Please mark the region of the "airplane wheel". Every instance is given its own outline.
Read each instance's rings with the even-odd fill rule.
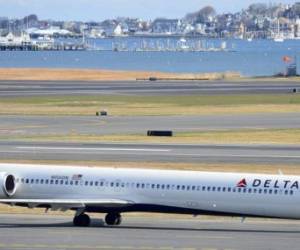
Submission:
[[[118,213],[108,213],[105,218],[105,221],[107,225],[120,225],[122,220],[122,218],[120,214]]]
[[[116,224],[114,225],[120,225],[122,221],[122,217],[120,215],[116,221]]]
[[[76,216],[74,217],[73,222],[74,226],[84,227],[88,227],[90,224],[90,218],[89,216],[85,214],[80,214],[82,215]]]

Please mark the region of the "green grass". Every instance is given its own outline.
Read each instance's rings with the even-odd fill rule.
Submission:
[[[266,113],[293,112],[300,112],[300,95],[294,94],[283,94],[279,95],[197,95],[175,96],[130,96],[118,95],[109,96],[105,95],[85,96],[64,96],[0,98],[0,114],[35,115],[95,115],[95,112],[101,110],[108,110],[109,115],[118,115],[122,116],[135,115],[181,115],[224,114]]]
[[[67,134],[60,134],[38,135],[40,134],[32,135],[16,135],[12,136],[10,135],[6,136],[4,135],[0,136],[0,139],[35,141],[55,141],[66,142],[64,141],[73,142],[121,142],[157,143],[179,143],[214,144],[283,144],[300,145],[300,129],[242,129],[238,130],[205,131],[191,132],[181,132],[175,133],[173,137],[150,137],[143,134],[119,134],[104,135],[82,134],[73,133]]]
[[[195,95],[173,96],[121,96],[116,95],[110,96],[103,95],[87,96],[61,96],[39,97],[25,97],[1,98],[0,103],[14,103],[26,104],[47,105],[68,106],[73,107],[85,105],[86,106],[105,103],[109,104],[120,103],[124,103],[128,104],[132,103],[136,104],[137,103],[146,104],[150,103],[173,104],[185,106],[222,105],[234,105],[257,104],[300,104],[300,95],[294,94],[281,94],[277,95]]]

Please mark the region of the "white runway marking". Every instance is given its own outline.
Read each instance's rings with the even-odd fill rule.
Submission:
[[[226,154],[228,155],[222,154],[211,154],[207,155],[197,154],[176,154],[179,156],[192,156],[209,157],[233,157],[250,158],[285,158],[300,158],[300,155],[254,155],[248,154],[250,155],[234,154]]]
[[[26,146],[18,146],[17,149],[22,149],[41,150],[74,150],[79,151],[77,150],[84,151],[130,151],[149,152],[169,152],[172,150],[168,149],[156,149],[138,148],[99,148],[101,147],[94,148],[90,147],[90,148],[66,147],[44,147]]]

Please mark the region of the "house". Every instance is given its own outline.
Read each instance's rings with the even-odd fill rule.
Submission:
[[[115,36],[122,36],[123,35],[123,31],[121,25],[119,24],[114,28],[113,33]]]
[[[179,19],[172,19],[158,18],[153,21],[151,25],[151,29],[152,33],[161,34],[173,34],[180,33],[181,24],[181,20]]]

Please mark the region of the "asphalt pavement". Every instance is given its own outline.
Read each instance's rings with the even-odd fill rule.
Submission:
[[[175,132],[197,132],[215,130],[228,130],[251,129],[281,129],[300,128],[300,118],[299,113],[273,113],[268,114],[252,114],[218,115],[166,116],[109,116],[105,117],[87,116],[45,116],[0,115],[0,136],[9,134],[14,135],[62,135],[73,133],[91,135],[122,134],[142,134],[146,135],[147,130],[172,130]]]
[[[0,157],[3,161],[11,159],[16,160],[39,160],[96,161],[129,162],[162,162],[217,163],[230,163],[273,164],[280,164],[283,171],[286,164],[300,164],[300,146],[276,146],[266,145],[256,146],[234,145],[200,145],[160,144],[133,144],[111,143],[69,143],[47,142],[28,142],[6,141],[0,141]]]
[[[163,250],[192,250],[196,249],[203,250],[251,250],[255,249],[260,250],[280,250],[284,249],[295,250],[299,250],[300,240],[300,225],[299,221],[275,220],[253,220],[242,223],[234,219],[220,219],[204,220],[199,217],[195,218],[191,218],[150,217],[125,217],[121,226],[111,227],[104,226],[101,219],[102,215],[95,214],[92,218],[93,222],[92,226],[88,228],[79,228],[73,227],[71,223],[72,217],[68,217],[43,215],[0,215],[0,249],[11,250],[17,249],[20,250],[30,249],[41,250],[74,250],[106,249],[123,250],[152,250],[156,249]]]
[[[300,83],[296,81],[283,82],[277,81],[261,81],[263,80],[251,81],[233,82],[220,80],[218,81],[178,81],[105,81],[97,82],[75,81],[0,81],[0,97],[37,96],[60,95],[145,95],[178,95],[205,94],[209,95],[230,94],[278,94],[293,93],[293,89],[300,90]]]

